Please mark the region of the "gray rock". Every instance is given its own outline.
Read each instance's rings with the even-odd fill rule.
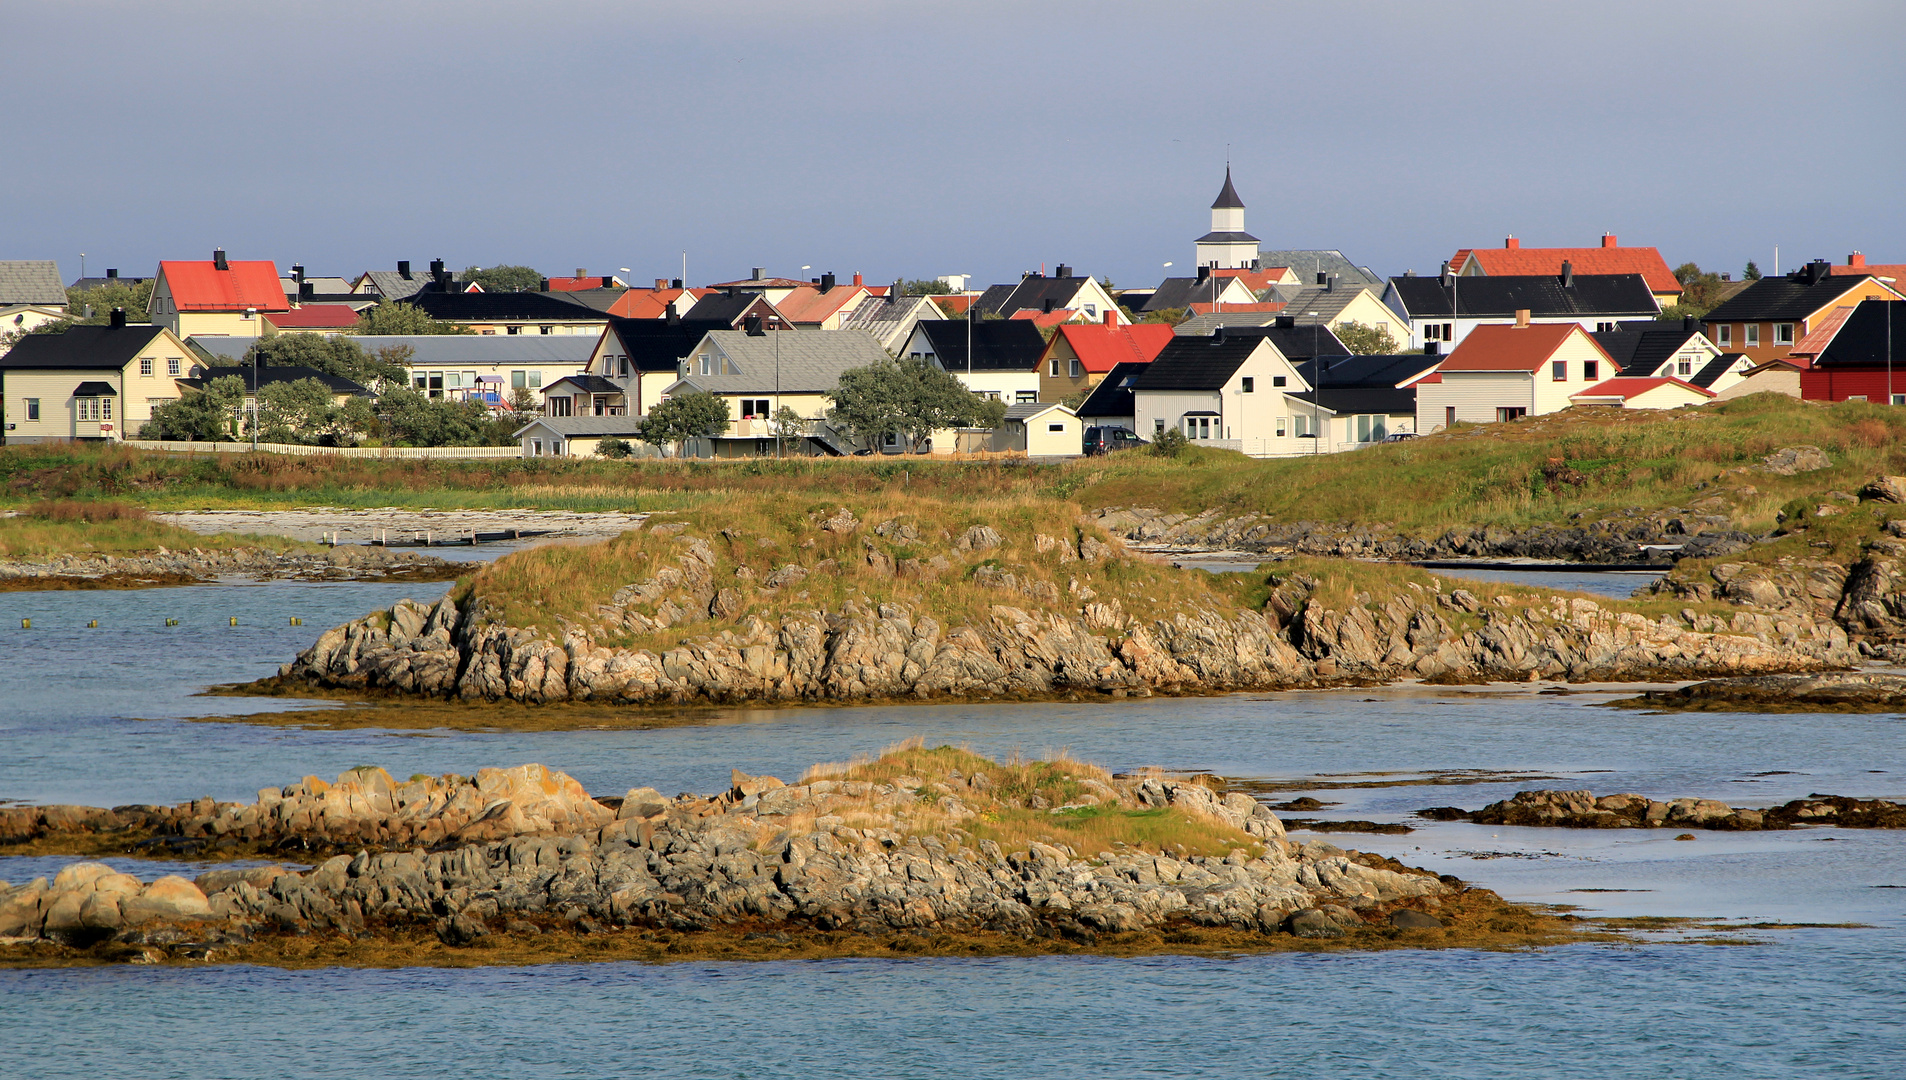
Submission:
[[[1306,908],[1291,915],[1286,921],[1286,929],[1293,935],[1303,938],[1333,938],[1342,936],[1343,930],[1338,923],[1323,911],[1315,908]]]
[[[1440,919],[1426,913],[1407,908],[1394,911],[1389,917],[1390,924],[1400,929],[1430,929],[1443,927],[1444,923]]]

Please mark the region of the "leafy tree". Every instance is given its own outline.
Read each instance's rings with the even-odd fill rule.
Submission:
[[[433,399],[410,387],[396,387],[383,393],[377,402],[378,428],[387,444],[418,446],[463,446],[508,445],[516,425],[513,417],[493,417],[488,407],[478,401]]]
[[[269,442],[342,446],[355,445],[357,427],[334,400],[332,390],[316,378],[296,381],[269,384],[259,388],[258,423],[261,440]]]
[[[400,302],[384,302],[367,309],[360,314],[358,322],[351,332],[360,335],[465,335],[475,333],[467,327],[454,323],[431,319],[422,309],[414,305]]]
[[[656,447],[666,453],[666,447],[689,439],[710,437],[727,428],[730,412],[726,400],[712,393],[697,391],[670,397],[652,407],[640,424],[639,437],[643,442]]]
[[[1149,447],[1150,452],[1156,456],[1174,458],[1182,456],[1188,448],[1190,442],[1182,432],[1173,426],[1158,433]]]
[[[1687,317],[1701,318],[1706,314],[1706,310],[1686,303],[1676,303],[1663,308],[1656,318],[1659,322],[1679,324]]]
[[[66,292],[68,298],[67,311],[75,325],[104,325],[109,323],[112,310],[116,307],[124,308],[128,322],[145,322],[149,320],[148,309],[154,281],[149,279],[135,284],[123,281],[110,282],[88,289],[69,287]],[[86,312],[90,305],[92,314],[88,316]]]
[[[1355,355],[1396,355],[1401,348],[1386,328],[1378,326],[1367,326],[1355,321],[1340,324],[1335,330],[1336,337]]]
[[[1137,321],[1145,323],[1161,323],[1174,326],[1187,320],[1190,316],[1190,310],[1186,308],[1165,308],[1143,313],[1135,317]]]
[[[1682,297],[1675,307],[1685,309],[1684,313],[1703,315],[1718,304],[1724,283],[1718,273],[1702,271],[1697,264],[1688,261],[1675,269],[1674,274],[1683,287]]]
[[[953,289],[945,283],[937,280],[929,279],[911,279],[904,282],[902,292],[906,296],[922,296],[949,295],[953,293]]]
[[[596,447],[596,453],[600,456],[617,459],[627,458],[633,453],[633,447],[629,442],[617,437],[609,436],[598,440]]]
[[[486,292],[512,292],[537,291],[541,289],[544,278],[538,271],[530,267],[517,265],[500,265],[485,269],[471,266],[460,275],[459,280],[479,284]]]
[[[178,399],[155,407],[151,418],[141,429],[141,437],[149,439],[187,441],[236,441],[238,434],[238,416],[244,402],[245,384],[237,376],[223,376],[208,380],[200,390],[187,393]]]
[[[1761,279],[1763,275],[1754,260],[1747,261],[1743,274],[1743,280],[1753,281]]]
[[[1004,420],[1005,404],[970,393],[957,378],[933,364],[911,358],[884,361],[843,372],[830,399],[835,403],[828,415],[837,425],[875,446],[890,436],[905,436],[910,451],[935,430],[956,427],[996,427]]]
[[[278,334],[258,341],[246,350],[242,363],[257,363],[265,367],[307,366],[326,374],[350,379],[374,390],[407,385],[410,377],[404,363],[409,357],[408,349],[380,349],[378,355],[368,354],[352,337],[339,335],[297,334]]]

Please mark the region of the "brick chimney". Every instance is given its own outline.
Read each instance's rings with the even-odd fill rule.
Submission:
[[[1530,309],[1517,309],[1515,313],[1516,320],[1515,324],[1516,328],[1527,328],[1531,325],[1530,320],[1531,313]]]
[[[1118,325],[1118,315],[1116,311],[1108,309],[1104,312],[1102,320],[1104,326],[1114,326]]]
[[[1864,267],[1867,262],[1862,252],[1855,251],[1848,256],[1847,265],[1850,267]]]
[[[662,291],[668,288],[668,279],[662,278],[654,279],[654,291]]]
[[[578,279],[582,279],[588,276],[585,268],[580,267],[576,269],[574,276]]]
[[[1519,239],[1514,236],[1509,236],[1505,238],[1504,247],[1508,250],[1515,250],[1519,249]]]
[[[852,277],[852,284],[857,287],[863,287],[865,283],[862,272],[855,272]]]
[[[1618,247],[1616,234],[1606,233],[1601,236],[1601,247],[1607,249]]]

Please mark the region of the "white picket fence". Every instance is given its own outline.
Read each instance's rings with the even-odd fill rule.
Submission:
[[[381,459],[505,459],[523,457],[520,445],[484,447],[367,447],[343,448],[288,444],[260,443],[257,451],[296,456],[332,456]],[[140,449],[178,453],[249,453],[253,448],[249,442],[219,442],[124,440],[123,445]]]

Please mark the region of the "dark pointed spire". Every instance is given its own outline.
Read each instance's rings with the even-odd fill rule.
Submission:
[[[1236,192],[1232,182],[1229,166],[1227,165],[1225,181],[1222,189],[1212,205],[1211,209],[1229,209],[1233,208],[1242,209],[1244,205]]]

